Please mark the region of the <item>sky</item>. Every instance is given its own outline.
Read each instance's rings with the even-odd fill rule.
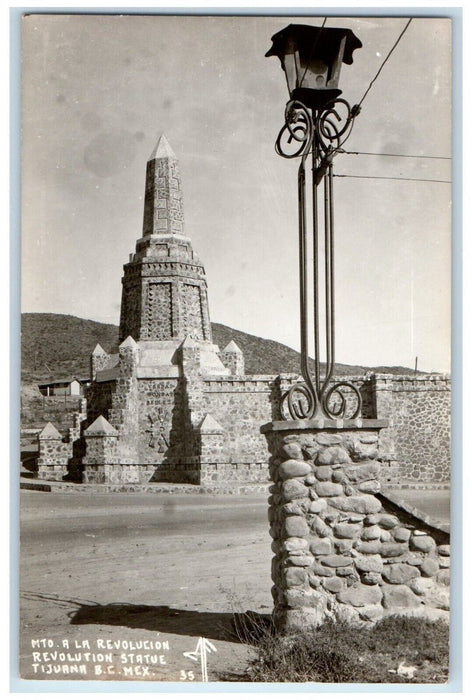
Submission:
[[[185,208],[185,230],[206,267],[211,320],[299,349],[298,286],[297,161],[281,159],[274,151],[274,142],[282,125],[288,93],[278,59],[263,57],[271,44],[270,37],[292,21],[320,26],[323,18],[257,17],[30,16],[23,20],[22,145],[22,312],[65,313],[110,323],[119,322],[122,268],[141,233],[146,162],[161,133],[165,133],[180,162]],[[369,178],[410,178],[450,181],[451,129],[451,27],[448,19],[414,18],[364,102],[345,150],[442,157],[437,159],[352,155],[337,155],[334,166],[335,174],[366,175],[369,179],[335,178],[336,360],[347,364],[415,366],[424,371],[450,371],[450,338],[451,191],[449,183]],[[343,65],[339,84],[350,104],[358,102],[405,25],[406,18],[327,18],[326,27],[350,27],[363,43],[351,66]]]

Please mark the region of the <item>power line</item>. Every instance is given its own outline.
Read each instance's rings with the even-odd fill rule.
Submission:
[[[378,77],[384,66],[387,62],[396,47],[412,21],[413,18],[410,18],[405,26],[394,44],[387,55],[376,74],[370,83],[366,91],[357,106],[359,108],[373,85]]]
[[[449,157],[436,156],[422,155],[405,154],[385,153],[369,152],[349,151],[341,150],[337,151],[342,154],[353,155],[363,155],[380,156],[397,157],[410,158],[431,159],[450,160],[452,159]]]
[[[366,179],[387,180],[402,180],[406,181],[429,182],[451,184],[451,181],[447,180],[425,179],[418,178],[398,177],[374,176],[361,175],[341,174],[333,174],[333,177],[344,178]]]

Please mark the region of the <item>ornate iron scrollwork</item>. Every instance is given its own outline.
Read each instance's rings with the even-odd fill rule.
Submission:
[[[313,123],[311,114],[307,107],[302,103],[296,100],[292,100],[287,103],[285,111],[285,123],[278,135],[275,146],[277,154],[285,158],[294,158],[308,153],[312,145],[313,137]],[[297,147],[296,151],[292,153],[289,151],[285,150],[294,140]]]
[[[277,154],[285,158],[301,157],[298,174],[300,302],[301,371],[304,381],[293,385],[286,394],[282,403],[282,413],[285,419],[297,420],[321,417],[332,419],[347,418],[357,418],[362,412],[362,398],[355,385],[348,381],[331,382],[334,368],[335,344],[334,251],[333,183],[332,160],[352,131],[354,120],[360,110],[356,104],[352,109],[348,102],[340,97],[328,102],[322,109],[311,110],[299,100],[292,100],[287,103],[285,111],[285,123],[278,135],[275,146]],[[313,320],[315,372],[313,377],[308,368],[308,279],[306,219],[306,178],[305,163],[310,152],[312,157],[313,223],[313,288],[314,316]],[[320,332],[318,210],[318,186],[324,181],[324,230],[325,332],[326,366],[322,377],[320,358]]]
[[[362,405],[362,399],[359,390],[353,383],[343,380],[330,385],[321,397],[321,407],[317,406],[318,395],[307,384],[300,382],[293,385],[285,394],[282,401],[282,417],[286,419],[299,420],[315,418],[321,414],[325,417],[332,419],[354,419],[360,416]]]

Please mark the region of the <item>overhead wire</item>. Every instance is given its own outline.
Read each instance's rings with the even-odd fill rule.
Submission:
[[[344,174],[333,174],[334,177],[343,178],[386,180],[408,181],[421,182],[428,182],[446,184],[451,184],[450,180],[401,177],[358,175]],[[374,76],[356,107],[358,113],[363,102],[376,80],[411,23],[413,18],[409,19]],[[369,155],[393,157],[416,158],[447,160],[451,160],[451,157],[401,154],[367,152],[353,151],[346,151],[341,149],[337,152],[352,155]]]
[[[355,106],[358,113],[363,102],[372,87],[411,23],[413,18],[409,18],[408,20],[371,81],[358,104]],[[346,151],[338,148],[337,152],[349,155],[357,155],[378,156],[445,160],[451,160],[451,157],[408,154],[402,154],[354,151]],[[450,180],[398,177],[378,176],[341,174],[332,174],[336,177],[362,179],[395,180],[440,183],[445,184],[451,184]],[[303,82],[311,57],[317,44],[322,31],[327,21],[327,17],[325,17],[321,28],[313,45],[311,53],[301,80]]]
[[[451,157],[441,156],[420,155],[412,154],[383,153],[379,152],[346,151],[342,149],[337,152],[342,154],[353,155],[383,156],[394,157],[411,158],[428,159],[451,160]]]
[[[406,181],[427,182],[440,183],[447,184],[451,184],[450,180],[429,179],[417,178],[400,177],[378,176],[359,175],[345,174],[333,174],[333,177],[342,178],[368,179],[383,180],[402,180]]]
[[[360,108],[365,98],[380,74],[383,68],[389,59],[398,44],[408,28],[411,23],[413,18],[410,18],[403,29],[392,47],[385,58],[376,74],[370,83],[368,87],[357,106],[357,108]]]

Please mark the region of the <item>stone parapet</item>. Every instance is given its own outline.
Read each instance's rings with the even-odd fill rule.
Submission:
[[[406,375],[374,374],[370,377],[376,391],[393,391],[397,392],[404,391],[412,391],[416,392],[423,391],[451,391],[451,379],[449,374]]]
[[[269,469],[273,484],[269,501],[269,518],[274,556],[272,563],[274,617],[277,628],[288,632],[303,631],[330,619],[354,623],[375,621],[386,615],[399,614],[425,615],[431,618],[448,617],[449,554],[448,534],[396,504],[395,508],[380,496],[379,433],[385,421],[363,421],[361,426],[346,420],[341,428],[333,426],[331,421],[325,421],[323,426],[315,426],[313,421],[292,421],[285,424],[278,422],[263,426],[270,453]]]

